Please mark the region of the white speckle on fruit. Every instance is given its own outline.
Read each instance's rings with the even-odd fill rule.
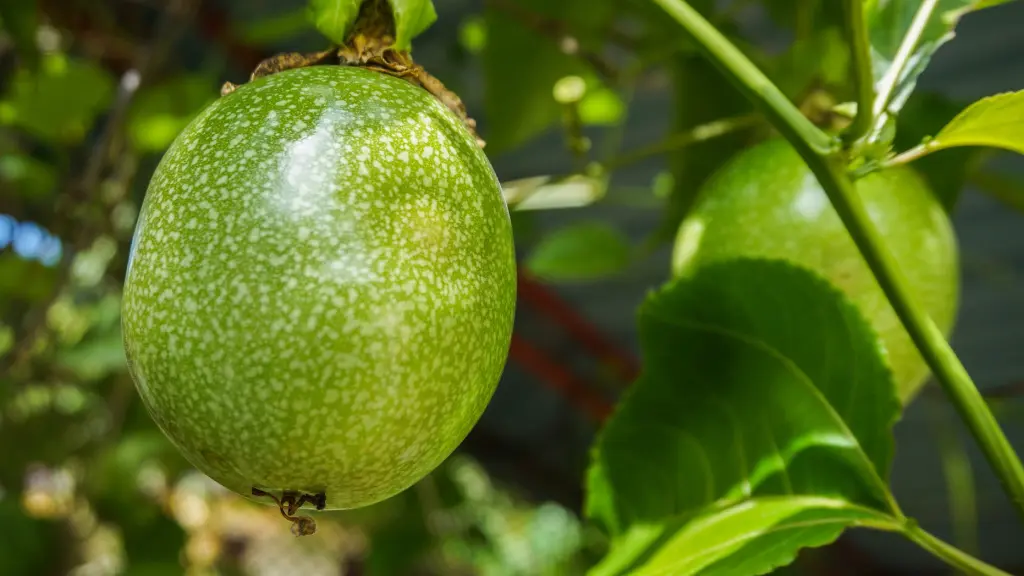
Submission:
[[[430,94],[405,81],[358,68],[319,66],[274,74],[243,86],[210,106],[178,138],[155,172],[141,213],[126,283],[122,317],[127,353],[142,398],[160,426],[195,465],[222,484],[246,496],[253,485],[276,489],[324,488],[329,509],[373,504],[410,486],[446,458],[476,422],[493,393],[507,356],[515,302],[515,257],[508,214],[492,167],[458,119]]]

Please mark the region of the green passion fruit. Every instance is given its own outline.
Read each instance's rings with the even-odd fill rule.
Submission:
[[[399,78],[357,67],[313,66],[261,77],[212,103],[173,142],[151,179],[134,235],[124,292],[122,322],[127,359],[140,397],[157,425],[196,468],[232,491],[258,501],[283,500],[293,512],[303,500],[323,509],[357,508],[383,500],[414,484],[449,456],[477,422],[493,394],[508,357],[516,295],[516,264],[509,213],[490,163],[462,122],[430,93]]]
[[[680,227],[673,252],[673,273],[684,277],[708,262],[738,257],[783,258],[814,270],[844,291],[859,308],[881,338],[894,374],[900,401],[909,403],[930,372],[884,295],[816,178],[793,148],[782,139],[773,139],[740,152],[706,182],[694,207]],[[949,218],[923,179],[910,168],[900,167],[870,174],[856,182],[856,192],[908,281],[911,291],[947,336],[953,325],[958,305],[959,278],[957,241]]]

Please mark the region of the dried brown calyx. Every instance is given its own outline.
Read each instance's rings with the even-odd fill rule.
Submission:
[[[392,49],[395,38],[395,24],[392,12],[387,0],[365,0],[361,6],[359,14],[351,32],[342,45],[318,52],[302,53],[281,53],[260,62],[250,75],[250,81],[286,70],[317,65],[333,65],[358,66],[401,78],[421,87],[434,96],[455,113],[474,137],[481,148],[486,145],[476,132],[476,121],[469,117],[463,103],[457,94],[447,89],[444,84],[415,62],[409,52]],[[236,89],[237,85],[225,81],[220,94],[225,95]]]
[[[326,505],[326,497],[324,493],[308,494],[289,491],[284,492],[280,500],[274,495],[254,487],[251,492],[254,497],[269,497],[277,504],[283,517],[292,523],[291,531],[296,536],[310,535],[316,533],[316,523],[313,518],[306,516],[297,516],[296,514],[304,504],[309,503],[314,505],[317,510],[323,510]]]

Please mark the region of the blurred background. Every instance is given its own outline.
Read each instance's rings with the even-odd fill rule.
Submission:
[[[487,413],[456,454],[430,476],[397,497],[366,509],[318,515],[319,533],[296,540],[275,508],[249,505],[191,469],[150,422],[126,371],[119,327],[120,294],[131,235],[150,175],[170,141],[228,80],[240,83],[261,59],[281,51],[324,49],[326,43],[307,23],[304,0],[1,0],[0,24],[0,576],[217,574],[580,575],[604,552],[603,536],[580,521],[583,477],[593,436],[639,368],[634,312],[646,293],[668,279],[671,238],[685,207],[679,200],[730,155],[768,132],[655,7],[641,0],[435,0],[439,21],[414,42],[414,58],[464,99],[509,196],[522,264],[516,331],[506,372]],[[942,197],[966,189],[952,210],[962,249],[962,300],[953,345],[996,409],[1018,451],[1024,449],[1024,240],[1024,164],[1020,158],[976,149],[937,154],[918,165]],[[893,488],[905,511],[933,532],[1013,573],[1024,573],[1024,528],[939,391],[930,384],[898,423]],[[849,96],[845,53],[827,0],[694,1],[819,122],[830,123],[829,108]],[[1024,2],[970,14],[930,66],[898,127],[897,141],[905,148],[938,128],[974,98],[1024,87]],[[786,572],[796,574],[940,574],[948,571],[895,535],[851,531],[834,545],[805,553]],[[716,139],[693,138],[692,127],[724,118]],[[615,170],[609,181],[587,175],[596,162]]]

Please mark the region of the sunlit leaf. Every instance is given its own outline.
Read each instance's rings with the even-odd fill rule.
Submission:
[[[807,270],[780,261],[736,260],[708,266],[652,295],[641,308],[639,325],[645,365],[643,372],[600,435],[588,477],[587,513],[613,536],[612,553],[595,574],[691,574],[710,569],[711,573],[760,574],[790,561],[801,547],[824,545],[837,537],[845,526],[891,522],[896,512],[886,485],[893,448],[891,429],[899,413],[893,381],[877,338],[855,307],[836,289]]]
[[[543,279],[560,281],[589,280],[606,276],[619,272],[629,264],[630,247],[627,239],[615,228],[601,222],[591,222],[572,226],[561,229],[543,239],[526,261],[526,267],[530,272]]]
[[[929,152],[953,147],[970,146],[992,147],[1004,149],[1024,154],[1024,91],[1020,91],[992,96],[979,100],[960,113],[924,145]]]
[[[901,71],[892,70],[892,66],[904,38],[911,29],[920,9],[925,8],[931,4],[920,0],[870,0],[865,2],[866,18],[869,29],[875,79],[879,84],[893,82],[895,87],[885,109],[895,114],[901,108],[916,86],[917,79],[926,68],[931,58],[940,47],[953,38],[953,32],[962,16],[972,11],[1002,4],[1009,0],[939,0],[926,22],[920,40]]]
[[[438,18],[432,0],[390,0],[396,24],[396,34],[395,45],[398,50],[410,50],[413,39],[432,25]]]
[[[362,0],[309,0],[309,17],[318,31],[330,40],[338,44],[343,43],[350,28],[357,17]]]
[[[92,61],[70,58],[57,54],[49,54],[43,58],[40,68],[34,72],[24,69],[19,70],[3,95],[3,100],[0,104],[0,124],[14,125],[43,140],[59,143],[75,143],[83,139],[96,117],[106,109],[113,97],[115,83],[113,77],[105,70]]]

